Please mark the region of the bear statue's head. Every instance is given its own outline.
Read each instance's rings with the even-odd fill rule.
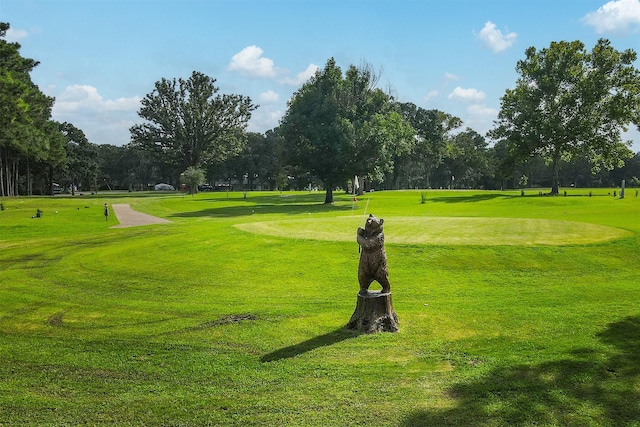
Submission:
[[[365,227],[365,231],[370,235],[374,235],[383,232],[383,227],[384,219],[377,219],[374,215],[370,214],[366,221]]]

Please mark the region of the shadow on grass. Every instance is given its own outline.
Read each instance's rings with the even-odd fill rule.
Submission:
[[[180,218],[211,217],[226,218],[233,217],[270,214],[280,214],[297,215],[311,213],[338,212],[352,211],[352,206],[340,205],[295,204],[264,204],[260,203],[255,205],[233,206],[227,206],[216,208],[211,208],[190,212],[181,212],[170,215],[168,217]]]
[[[294,357],[322,347],[330,346],[343,341],[359,336],[361,332],[349,330],[344,327],[341,327],[329,333],[315,337],[297,344],[286,347],[265,355],[260,358],[260,361],[264,363],[271,362]]]
[[[298,192],[294,193],[278,193],[272,192],[268,194],[260,193],[246,192],[246,196],[241,192],[233,192],[228,194],[218,193],[199,193],[199,198],[195,201],[204,203],[213,202],[220,202],[229,203],[277,205],[299,204],[320,205],[324,205],[325,195],[319,192],[303,193]],[[334,202],[351,201],[352,196],[340,193],[334,193]]]
[[[167,197],[176,198],[183,195],[183,193],[176,191],[138,191],[128,192],[124,190],[106,191],[107,190],[96,193],[86,192],[80,192],[75,195],[67,194],[59,194],[52,196],[48,195],[42,196],[57,199],[79,200],[88,199],[98,199],[102,200],[107,199],[120,199],[124,198],[128,199],[135,198],[154,198]]]
[[[517,196],[506,194],[497,194],[493,193],[489,194],[461,194],[451,193],[445,196],[428,197],[428,192],[426,202],[427,203],[431,202],[452,203],[472,203],[486,201],[500,198],[507,199],[521,196]]]
[[[457,384],[444,393],[455,402],[455,406],[447,409],[428,411],[416,411],[403,420],[402,426],[423,426],[540,425],[637,425],[640,419],[640,391],[638,384],[640,377],[640,316],[634,316],[611,324],[597,336],[604,343],[613,348],[605,355],[592,349],[581,349],[573,352],[570,358],[534,365],[509,366],[494,370],[482,378]]]

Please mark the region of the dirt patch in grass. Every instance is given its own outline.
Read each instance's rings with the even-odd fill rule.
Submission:
[[[50,316],[47,320],[47,324],[50,326],[57,327],[61,327],[63,324],[63,317],[65,313],[65,311],[60,311]]]
[[[256,320],[256,316],[251,314],[235,314],[233,315],[229,315],[219,319],[208,322],[203,323],[195,327],[195,329],[201,329],[223,325],[236,323],[244,321],[252,321]]]

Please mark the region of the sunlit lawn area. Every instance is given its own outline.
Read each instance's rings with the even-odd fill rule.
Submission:
[[[175,194],[106,193],[94,196],[0,199],[5,209],[0,212],[0,425],[8,425],[327,426],[371,426],[640,425],[640,199],[632,188],[622,200],[610,190],[567,189],[567,197],[538,196],[538,192],[427,191],[424,204],[421,191],[376,192],[363,195],[354,204],[350,196],[337,194],[335,206],[324,206],[322,193],[199,193],[194,197]],[[384,218],[392,292],[401,332],[361,335],[344,329],[356,303],[358,250],[354,235],[368,213]],[[169,224],[114,229],[115,215],[104,221],[103,203],[129,203],[134,209],[170,220]],[[30,218],[40,209],[43,218]]]

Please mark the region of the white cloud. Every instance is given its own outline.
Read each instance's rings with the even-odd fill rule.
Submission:
[[[503,51],[514,44],[517,39],[517,33],[511,32],[503,34],[501,30],[497,29],[495,24],[490,21],[486,21],[484,28],[475,36],[481,40],[485,47],[491,49],[495,54]]]
[[[493,108],[487,106],[483,104],[473,104],[468,107],[467,110],[471,115],[477,118],[497,118],[499,111]]]
[[[640,28],[640,0],[618,0],[616,1],[611,1],[600,7],[597,11],[589,13],[582,18],[582,22],[593,27],[598,34],[606,33],[625,34]]]
[[[465,89],[458,86],[448,95],[449,99],[461,100],[467,102],[480,102],[484,101],[485,97],[485,93],[474,88]]]
[[[273,109],[261,107],[253,113],[248,125],[247,130],[253,132],[265,133],[265,132],[278,126],[279,122],[283,115],[283,111],[279,109]]]
[[[25,39],[28,35],[27,31],[22,29],[16,29],[10,28],[8,29],[5,35],[5,40],[8,42],[18,42],[21,40]]]
[[[309,66],[303,71],[297,74],[295,78],[286,78],[282,80],[282,83],[288,84],[293,86],[297,86],[301,85],[309,80],[316,72],[320,68],[314,64],[309,64]]]
[[[438,97],[439,93],[438,90],[433,90],[428,93],[427,94],[424,98],[425,101],[429,101],[433,99]]]
[[[268,58],[262,56],[263,50],[257,46],[253,45],[245,48],[233,56],[231,61],[228,66],[228,69],[232,71],[237,71],[248,76],[266,78],[272,78],[277,76],[280,72],[274,65],[274,61]]]
[[[61,94],[56,97],[56,102],[54,106],[54,110],[60,113],[67,113],[74,112],[80,109],[89,109],[93,110],[100,107],[103,101],[96,88],[88,85],[74,85],[72,86],[68,86]]]
[[[279,98],[278,94],[272,90],[268,90],[268,91],[261,93],[258,98],[261,103],[274,103],[278,102]]]
[[[466,114],[462,117],[464,122],[464,128],[469,127],[481,134],[487,133],[491,128],[492,130],[494,121],[497,119],[499,112],[497,109],[489,107],[484,104],[480,103],[469,105],[466,110]]]
[[[445,72],[444,76],[445,80],[449,81],[458,80],[461,78],[459,76],[452,73],[446,72]]]
[[[119,98],[115,100],[104,100],[95,87],[87,85],[73,85],[67,87],[62,93],[56,97],[56,102],[54,108],[58,113],[64,114],[79,111],[136,111],[140,105],[140,97],[126,98]]]
[[[130,139],[129,127],[140,121],[137,116],[137,112],[140,106],[140,97],[122,98],[111,100],[104,100],[95,87],[87,85],[73,85],[65,88],[63,92],[56,96],[56,100],[52,110],[52,118],[61,122],[69,122],[84,132],[90,142],[97,144],[104,144],[123,145],[128,143]]]

